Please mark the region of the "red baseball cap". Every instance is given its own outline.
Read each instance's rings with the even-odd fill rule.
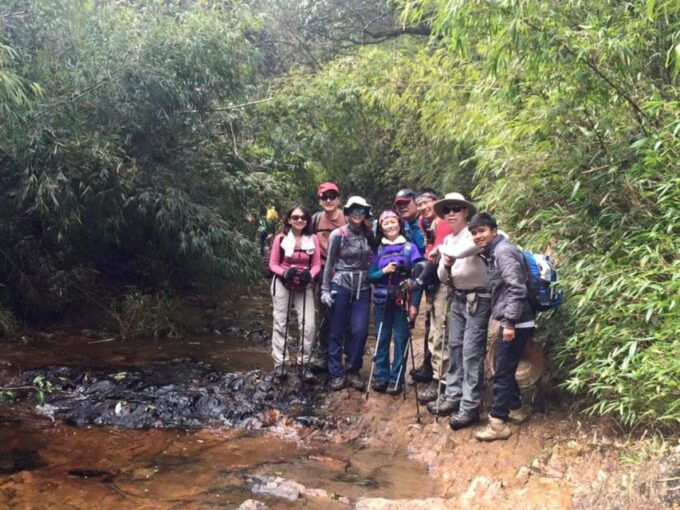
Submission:
[[[334,191],[339,194],[339,190],[336,184],[335,184],[331,182],[326,182],[319,185],[317,191],[317,195],[320,195],[327,191]]]

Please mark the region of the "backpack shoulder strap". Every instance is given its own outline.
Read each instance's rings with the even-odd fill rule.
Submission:
[[[412,264],[411,261],[413,249],[413,245],[414,246],[412,242],[406,242],[404,246],[403,253],[406,265],[410,268]]]
[[[322,214],[319,210],[312,215],[312,221],[311,219],[312,225],[312,232],[315,233],[318,231],[318,227],[320,222],[321,214]]]

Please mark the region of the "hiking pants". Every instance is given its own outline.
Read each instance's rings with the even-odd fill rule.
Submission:
[[[394,302],[388,302],[383,305],[375,305],[375,321],[376,335],[380,330],[380,337],[375,340],[378,344],[375,359],[375,381],[386,381],[392,386],[396,385],[404,380],[404,371],[403,367],[405,350],[409,333],[407,313],[402,307],[398,307]],[[390,363],[390,342],[394,331],[394,347],[391,365]]]
[[[315,286],[316,304],[319,315],[317,335],[318,339],[312,353],[312,362],[318,366],[327,368],[328,362],[328,340],[332,315],[332,310],[322,303],[320,298],[321,292],[321,281],[317,281]],[[349,325],[345,328],[344,339],[345,350],[351,338]],[[322,268],[321,274],[324,273]]]
[[[503,328],[499,327],[494,358],[493,399],[490,415],[505,421],[508,419],[510,409],[517,409],[521,407],[522,403],[520,390],[515,377],[515,373],[527,342],[533,336],[534,328],[516,328],[514,341],[508,342],[503,341]]]
[[[491,310],[491,298],[478,297],[476,309],[470,313],[465,292],[455,291],[452,300],[449,313],[449,336],[450,366],[447,374],[445,394],[447,398],[460,401],[460,412],[474,412],[481,406],[484,377],[484,363],[486,352],[488,322]]]
[[[449,351],[445,334],[445,318],[448,293],[448,287],[441,283],[434,292],[426,294],[428,304],[430,313],[430,333],[428,341],[428,347],[431,354],[431,361],[433,369],[433,379],[444,382],[449,366]]]
[[[358,299],[355,292],[334,283],[330,289],[337,292],[331,312],[330,330],[328,339],[329,375],[332,378],[344,377],[345,372],[357,371],[361,368],[368,331],[370,300],[370,289],[360,291]],[[344,333],[348,323],[351,335],[348,343],[344,343]],[[343,344],[345,344],[345,353],[347,366],[345,371],[342,362]]]
[[[313,287],[309,286],[303,291],[297,291],[293,292],[286,288],[280,278],[274,277],[271,289],[273,308],[272,356],[276,366],[284,363],[283,355],[286,323],[286,319],[289,313],[289,297],[291,308],[295,309],[300,336],[302,340],[302,325],[303,307],[305,316],[304,335],[304,365],[308,364],[311,356],[311,349],[316,329],[314,295]],[[291,351],[296,355],[298,364],[302,363],[299,348],[299,342],[297,348],[291,341],[291,336],[293,318],[291,313],[288,322],[288,337],[286,343],[286,358],[290,357]]]

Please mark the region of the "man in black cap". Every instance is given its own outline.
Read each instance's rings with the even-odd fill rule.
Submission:
[[[404,224],[404,232],[407,238],[416,245],[420,253],[425,253],[425,238],[424,234],[420,228],[418,210],[415,202],[416,194],[413,190],[406,188],[397,192],[393,202],[394,207],[402,220]]]

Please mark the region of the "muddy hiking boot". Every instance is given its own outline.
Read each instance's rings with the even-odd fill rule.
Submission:
[[[275,365],[274,370],[273,377],[274,375],[274,380],[280,383],[285,381],[286,380],[288,375],[286,371],[286,369],[284,365]]]
[[[319,374],[327,372],[328,368],[327,367],[327,360],[319,358],[312,358],[309,363],[309,367],[314,374]]]
[[[436,416],[448,416],[458,411],[460,404],[460,399],[455,399],[444,396],[443,391],[438,400],[436,399],[427,403],[427,408],[430,413]]]
[[[386,389],[386,393],[389,395],[395,396],[400,394],[403,390],[403,385],[401,384],[394,384],[390,383]]]
[[[413,380],[418,382],[427,383],[431,382],[433,379],[433,370],[430,358],[424,360],[422,364],[418,367],[410,371],[410,374]]]
[[[316,381],[316,378],[314,374],[310,368],[306,367],[301,372],[300,377],[301,381],[307,383],[312,383]]]
[[[476,440],[484,441],[507,440],[512,435],[512,431],[509,425],[499,418],[489,416],[489,423],[485,428],[475,434]]]
[[[528,405],[523,405],[517,409],[511,409],[509,412],[509,421],[516,424],[520,424],[525,422],[533,413],[533,408]]]
[[[359,391],[364,391],[366,387],[366,384],[364,380],[358,372],[349,372],[347,375],[347,381],[350,386]]]
[[[387,390],[388,386],[388,382],[383,380],[376,380],[372,382],[371,389],[376,392],[383,393]]]
[[[445,393],[445,385],[441,383],[441,387],[438,394],[438,387],[440,384],[436,381],[432,381],[428,386],[423,389],[418,391],[418,401],[423,404],[433,401],[437,399],[438,395],[440,396]]]
[[[479,412],[475,410],[475,411],[464,412],[460,412],[456,415],[451,417],[449,424],[452,430],[459,430],[473,425],[474,424],[479,422]]]
[[[329,386],[332,391],[337,391],[342,390],[345,386],[346,381],[344,377],[339,377],[335,378],[331,378],[329,382]]]

